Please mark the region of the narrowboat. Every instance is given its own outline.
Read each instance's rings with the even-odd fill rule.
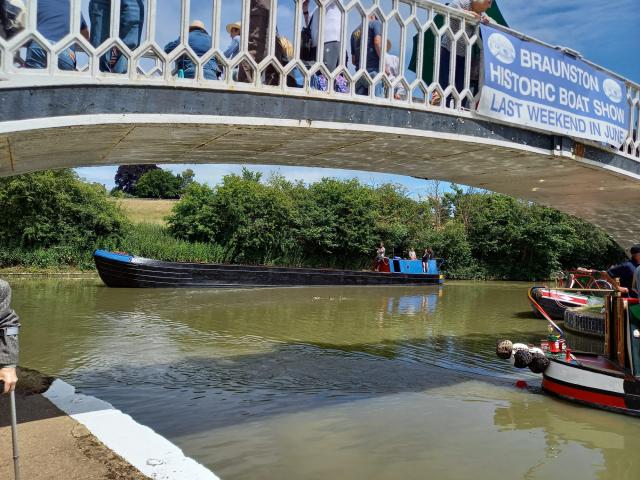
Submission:
[[[590,304],[590,297],[581,293],[564,291],[541,286],[533,286],[528,291],[528,298],[534,313],[541,319],[543,316],[535,305],[536,303],[542,307],[552,319],[563,320],[565,311],[569,308],[586,306]]]
[[[523,368],[527,366],[536,373],[542,373],[542,388],[545,392],[569,401],[596,408],[629,415],[640,416],[640,306],[637,299],[623,298],[618,295],[605,296],[604,347],[603,354],[580,352],[559,348],[558,341],[562,346],[563,340],[556,341],[550,350],[546,348],[548,342],[543,342],[541,348],[515,344],[511,353],[511,357],[516,367]],[[512,347],[508,341],[498,343],[497,353],[502,358],[507,358],[510,354],[504,350]]]
[[[549,367],[543,372],[542,389],[561,398],[594,407],[640,417],[640,306],[635,299],[607,296],[605,304],[605,328],[604,355],[600,355],[576,352],[550,359]]]
[[[374,285],[438,285],[443,283],[444,278],[440,270],[441,261],[437,259],[428,261],[428,270],[424,272],[421,260],[386,259],[382,263],[379,271],[297,268],[265,266],[172,262],[162,261],[121,253],[96,250],[94,254],[94,260],[99,274],[104,283],[110,287],[138,288],[187,287],[225,288],[305,286]]]
[[[587,272],[580,270],[569,270],[563,272],[556,288],[551,288],[544,286],[534,286],[528,290],[528,299],[535,314],[540,318],[544,318],[535,303],[541,306],[550,317],[557,320],[563,320],[567,309],[595,305],[603,305],[602,296],[613,289],[612,285],[598,273]]]

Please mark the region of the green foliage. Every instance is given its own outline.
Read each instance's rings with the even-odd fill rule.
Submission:
[[[195,182],[195,174],[192,169],[188,168],[179,175],[178,176],[180,179],[180,193],[184,192],[191,184]]]
[[[287,192],[291,185],[285,182],[279,185],[266,185],[259,182],[259,178],[245,178],[235,175],[224,176],[222,185],[213,190],[204,185],[194,184],[189,187],[182,199],[174,208],[173,213],[168,220],[170,230],[176,237],[191,241],[209,242],[224,245],[234,261],[251,262],[276,262],[282,259],[296,247],[295,235],[298,225],[295,202]]]
[[[169,171],[161,169],[154,169],[144,174],[137,182],[134,192],[135,196],[139,198],[172,199],[178,198],[181,192],[182,180],[179,175],[175,175]]]
[[[260,174],[243,168],[241,175],[228,175],[216,189],[192,184],[169,218],[169,232],[182,239],[224,246],[228,260],[235,262],[262,263],[350,268],[369,267],[378,242],[384,241],[389,255],[406,256],[409,248],[415,248],[419,256],[429,246],[445,260],[444,271],[451,278],[535,279],[547,278],[555,270],[583,265],[605,268],[623,258],[621,249],[603,232],[581,221],[552,209],[535,205],[499,194],[466,192],[454,185],[448,193],[437,192],[424,200],[417,201],[409,197],[402,187],[388,184],[373,188],[354,180],[323,179],[309,186],[289,182],[277,175],[262,183]]]
[[[187,169],[180,174],[175,175],[168,170],[160,169],[153,169],[141,176],[138,180],[133,191],[135,196],[139,198],[164,199],[176,199],[180,197],[189,186],[195,183],[194,179],[195,175],[191,169]]]
[[[124,192],[116,187],[114,187],[109,193],[110,196],[114,198],[120,198],[118,199],[127,198],[133,198],[133,195]]]
[[[72,170],[57,170],[30,174],[0,179],[0,211],[9,213],[0,216],[0,247],[34,249],[61,246],[82,250],[91,249],[98,243],[115,245],[120,237],[127,220],[114,203],[107,200],[107,195],[104,189],[82,182]]]
[[[0,216],[0,267],[27,266],[44,269],[69,266],[82,269],[93,268],[91,253],[97,246],[113,248],[119,243],[127,226],[127,221],[117,205],[108,200],[107,192],[102,185],[83,183],[72,170],[57,170],[30,174],[0,179],[0,211],[11,213]]]
[[[376,227],[377,214],[375,190],[363,186],[356,180],[343,181],[325,178],[305,189],[298,196],[298,209],[300,216],[298,234],[304,258],[310,259],[313,264],[335,267],[354,267],[371,263],[371,251],[380,240]]]
[[[128,223],[117,205],[102,186],[84,183],[70,170],[30,174],[0,180],[0,210],[10,214],[0,215],[0,267],[20,266],[41,269],[74,268],[93,269],[92,253],[95,248],[122,250],[137,255],[171,261],[255,263],[320,267],[369,268],[378,242],[384,241],[389,255],[406,256],[409,249],[414,247],[419,257],[427,246],[445,261],[442,269],[449,278],[524,279],[547,279],[554,271],[581,266],[603,269],[623,258],[623,252],[602,230],[558,211],[498,194],[463,190],[455,185],[444,194],[436,187],[428,198],[417,200],[409,197],[402,187],[390,184],[372,187],[355,180],[324,179],[309,186],[273,175],[264,181],[260,173],[244,169],[240,175],[227,175],[215,189],[193,181],[193,172],[186,171],[179,175],[155,168],[138,181],[138,187],[147,193],[165,188],[157,180],[171,184],[176,191],[186,190],[173,209],[166,228],[158,225]]]
[[[114,190],[119,190],[130,195],[134,193],[137,182],[147,172],[160,168],[153,164],[139,164],[137,165],[123,165],[119,166],[114,179],[116,185]]]
[[[216,244],[197,242],[189,242],[178,239],[169,234],[166,228],[157,224],[141,223],[129,229],[119,244],[118,250],[134,253],[139,256],[170,261],[218,263],[228,261],[228,256],[224,248]]]

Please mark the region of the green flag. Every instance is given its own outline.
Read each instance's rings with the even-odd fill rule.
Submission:
[[[427,85],[431,84],[434,80],[434,56],[436,43],[434,34],[429,29],[424,33],[423,52],[422,78]],[[507,23],[499,8],[496,0],[494,0],[490,9],[485,13],[497,23],[503,26],[508,27]],[[416,65],[418,53],[418,47],[419,35],[415,35],[413,38],[412,55],[408,66],[409,70],[417,73],[416,69]],[[444,25],[444,16],[437,14],[434,19],[435,26],[439,29]],[[474,49],[479,47],[474,46]]]

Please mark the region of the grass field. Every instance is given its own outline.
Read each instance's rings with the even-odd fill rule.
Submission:
[[[126,198],[124,199],[118,199],[117,202],[121,205],[124,212],[133,223],[149,223],[161,225],[167,224],[164,219],[170,212],[177,200],[160,200],[148,199]]]

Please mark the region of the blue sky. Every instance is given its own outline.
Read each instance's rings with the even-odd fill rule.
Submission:
[[[497,0],[504,15],[512,28],[553,45],[562,45],[581,52],[585,58],[634,81],[640,83],[640,0]],[[276,171],[288,178],[313,182],[325,176],[344,178],[356,177],[369,184],[378,184],[388,182],[401,183],[414,196],[426,194],[430,186],[422,180],[402,176],[339,170],[296,167],[268,167],[247,165],[251,168],[266,173]],[[161,47],[179,35],[179,15],[181,0],[157,0],[158,23],[156,29],[156,41]],[[189,167],[195,171],[197,180],[214,185],[226,174],[240,171],[241,165],[164,165],[168,169],[178,173]],[[229,40],[223,25],[241,19],[241,3],[237,0],[221,0],[221,29],[219,40],[221,49],[225,48]],[[111,189],[117,166],[78,168],[78,173],[87,180],[102,183]],[[278,28],[283,35],[291,38],[294,9],[293,0],[278,0]],[[204,21],[209,31],[212,31],[212,0],[191,0],[191,18]],[[388,34],[392,42],[399,29],[392,26]],[[354,16],[348,18],[348,28],[353,29],[357,20]],[[82,0],[87,21],[88,0]],[[398,54],[396,41],[391,52]],[[391,0],[379,0],[384,7]]]

